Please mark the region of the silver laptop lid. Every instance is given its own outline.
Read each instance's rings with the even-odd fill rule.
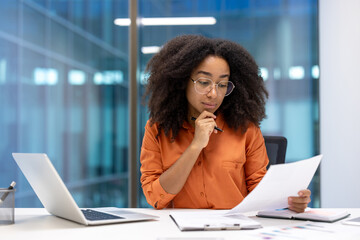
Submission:
[[[88,225],[87,221],[79,208],[59,175],[47,155],[43,153],[12,153],[13,157],[16,162],[28,181],[43,205],[49,213],[67,219],[83,224]]]

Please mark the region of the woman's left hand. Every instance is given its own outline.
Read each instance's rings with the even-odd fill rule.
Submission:
[[[311,191],[307,189],[306,189],[298,192],[298,196],[294,196],[288,197],[288,208],[296,212],[304,212],[311,200],[310,195],[311,195]]]

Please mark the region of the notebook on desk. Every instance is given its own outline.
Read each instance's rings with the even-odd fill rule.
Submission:
[[[56,216],[85,225],[95,225],[115,223],[140,221],[147,220],[152,220],[159,217],[156,216],[144,214],[118,208],[104,208],[80,209],[65,185],[55,168],[46,154],[42,153],[12,153],[13,157],[43,205],[48,212]]]
[[[350,216],[350,215],[346,210],[340,209],[331,209],[311,208],[307,208],[303,213],[299,213],[292,211],[291,210],[287,208],[282,208],[284,209],[279,209],[263,210],[258,212],[257,216],[260,217],[277,218],[284,219],[307,220],[311,221],[326,222],[332,223]]]

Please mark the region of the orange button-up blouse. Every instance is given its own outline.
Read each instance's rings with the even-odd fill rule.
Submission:
[[[167,193],[162,187],[159,181],[160,175],[170,167],[182,154],[192,141],[194,136],[194,128],[185,121],[175,141],[171,141],[162,130],[158,138],[158,126],[155,122],[151,127],[148,121],[145,127],[145,134],[143,140],[140,159],[141,163],[141,183],[144,194],[149,204],[158,209],[170,206],[177,208],[197,208],[228,209],[232,208],[242,201],[250,191],[252,191],[266,173],[266,167],[268,163],[268,159],[263,137],[259,128],[252,124],[250,124],[246,132],[241,134],[241,130],[235,131],[227,126],[220,115],[216,120],[218,127],[224,130],[223,132],[213,133],[210,137],[208,145],[202,150],[185,184],[180,192],[176,195]]]

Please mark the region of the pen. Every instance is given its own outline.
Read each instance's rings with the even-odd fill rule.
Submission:
[[[10,192],[5,192],[1,198],[0,201],[0,203],[4,201],[8,195],[9,193]],[[10,190],[14,188],[16,184],[15,180],[14,182],[13,180],[8,188],[8,190]]]
[[[223,130],[215,126],[214,129],[219,130],[217,131],[223,132]],[[195,117],[191,117],[191,120],[195,121],[197,119]]]

